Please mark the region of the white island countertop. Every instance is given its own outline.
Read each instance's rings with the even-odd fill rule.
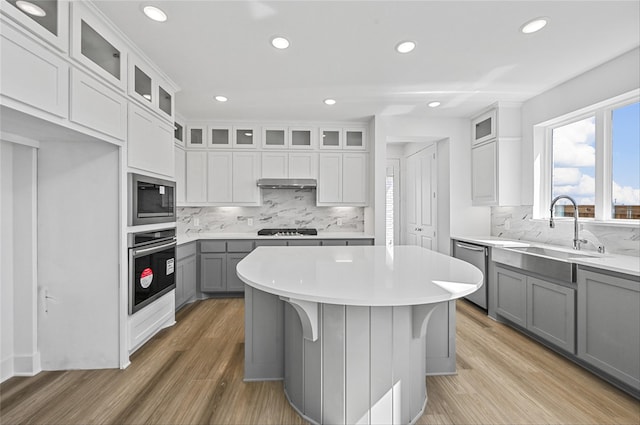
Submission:
[[[259,247],[241,261],[237,267],[238,277],[247,284],[257,289],[283,297],[313,302],[357,306],[401,306],[437,303],[463,297],[475,291],[482,285],[483,275],[476,267],[455,258],[415,246],[397,246],[390,249],[383,246],[340,246],[336,247]]]

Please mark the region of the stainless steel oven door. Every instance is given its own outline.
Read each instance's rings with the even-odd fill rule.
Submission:
[[[176,241],[172,240],[168,242],[162,242],[141,247],[129,249],[129,314],[135,313],[175,288],[175,271]]]

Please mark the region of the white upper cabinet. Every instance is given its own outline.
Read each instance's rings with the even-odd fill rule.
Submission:
[[[315,146],[315,133],[312,128],[304,127],[289,127],[289,147],[292,149],[313,149]]]
[[[368,178],[368,154],[364,153],[320,153],[319,158],[317,196],[317,203],[319,206],[340,205],[359,205],[363,206],[367,204]]]
[[[126,86],[127,76],[126,58],[128,53],[124,43],[105,23],[94,15],[82,2],[77,1],[72,3],[71,12],[71,57],[113,85],[124,91]]]
[[[266,149],[286,149],[289,145],[289,135],[287,127],[262,127],[262,147]]]
[[[343,150],[367,150],[367,144],[366,129],[357,127],[342,128],[332,127],[321,127],[319,132],[320,138],[320,149]]]
[[[120,140],[125,140],[127,133],[127,101],[123,93],[121,94],[108,85],[78,69],[72,69],[71,76],[70,103],[70,112],[69,119],[73,122],[95,131],[108,135]]]
[[[356,150],[366,150],[366,130],[362,128],[345,128],[343,131],[343,149]]]
[[[248,148],[255,148],[258,146],[259,134],[258,128],[250,125],[240,125],[233,127],[232,140],[232,147],[235,148],[247,149]]]
[[[173,133],[173,129],[171,125],[138,106],[129,104],[128,125],[128,163],[130,167],[159,174],[170,177],[174,176],[175,171]]]
[[[342,135],[343,133],[341,128],[320,128],[320,143],[319,145],[320,149],[342,149],[343,142],[342,141]]]
[[[174,115],[173,111],[174,93],[169,87],[170,86],[155,73],[152,67],[142,60],[131,54],[129,57],[128,94],[142,105],[157,113],[162,118],[171,121]]]
[[[207,146],[206,137],[206,132],[207,128],[204,126],[187,126],[187,146],[194,148],[204,148]]]
[[[186,202],[186,154],[184,149],[174,145],[175,172],[176,186],[176,202],[179,206]]]
[[[0,36],[2,48],[0,50],[0,92],[5,105],[7,98],[59,117],[67,118],[69,110],[69,66],[67,62],[9,25],[2,22],[0,26]],[[3,8],[14,7],[2,1]]]
[[[259,153],[251,152],[233,152],[232,173],[232,200],[234,204],[245,205],[260,205],[260,191],[256,184],[260,174],[260,170]]]
[[[16,0],[0,1],[0,11],[25,28],[57,49],[62,52],[68,52],[69,40],[69,2],[65,0],[58,0],[42,1],[38,2],[38,6],[44,10],[45,15],[41,17],[28,14],[24,12],[16,6]]]
[[[306,152],[262,152],[261,159],[262,178],[317,178],[317,167],[318,157],[316,153]]]
[[[472,145],[479,144],[494,139],[497,135],[497,129],[496,122],[497,112],[494,108],[490,110],[472,120]]]
[[[182,120],[179,121],[181,122],[175,121],[174,124],[174,143],[182,147],[186,146],[185,145],[185,129],[183,124],[181,124]]]
[[[472,179],[471,183],[472,201],[473,206],[501,206],[520,205],[521,157],[521,122],[520,105],[516,105],[497,103],[471,120],[471,155]]]

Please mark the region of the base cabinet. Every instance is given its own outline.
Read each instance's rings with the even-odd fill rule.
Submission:
[[[580,359],[601,370],[635,389],[640,394],[640,278],[631,276],[627,278],[586,270],[578,269],[578,298],[577,302],[578,318],[578,341],[577,354]]]
[[[177,254],[176,277],[175,304],[176,310],[195,298],[196,294],[197,274],[197,265],[196,244],[192,243],[178,247]]]
[[[495,278],[496,286],[496,313],[516,324],[526,328],[526,315],[527,311],[526,300],[527,291],[526,290],[526,276],[497,266]]]
[[[497,292],[497,302],[496,313],[550,343],[570,353],[575,353],[575,327],[576,323],[575,312],[575,289],[509,270],[498,266],[495,270],[495,277]]]
[[[200,266],[201,270],[200,281],[200,290],[203,292],[226,292],[226,254],[211,254],[207,253],[200,256]]]

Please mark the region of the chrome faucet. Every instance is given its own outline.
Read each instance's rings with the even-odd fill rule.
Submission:
[[[550,219],[549,224],[551,228],[555,227],[553,216],[554,207],[558,200],[562,199],[566,199],[572,203],[574,207],[574,227],[573,250],[580,250],[580,244],[589,242],[583,239],[579,239],[578,217],[579,215],[578,211],[578,207],[574,199],[569,196],[565,195],[559,195],[552,200],[550,208]]]

